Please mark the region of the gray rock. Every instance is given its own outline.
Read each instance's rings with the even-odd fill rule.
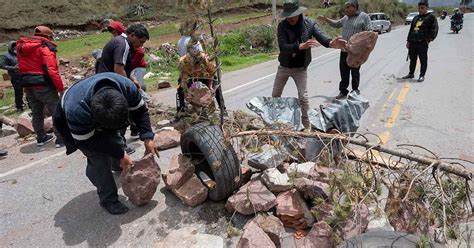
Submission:
[[[313,162],[307,162],[305,163],[299,164],[295,163],[291,164],[288,168],[288,173],[289,177],[297,177],[295,178],[308,177],[310,174],[311,170],[315,165],[315,163]]]
[[[175,247],[198,248],[224,248],[224,241],[221,237],[207,234],[200,234],[196,228],[192,227],[186,227],[172,232],[162,241],[155,243],[154,248],[166,248]]]
[[[275,168],[279,165],[283,163],[284,160],[288,157],[285,151],[278,149],[277,149],[271,145],[265,144],[267,145],[262,146],[262,152],[258,153],[250,154],[248,158],[248,165],[256,169],[263,170],[270,168]]]
[[[261,178],[263,183],[264,183],[271,192],[275,193],[279,193],[291,189],[292,185],[290,182],[290,179],[286,173],[282,173],[276,168],[271,168],[264,171]]]

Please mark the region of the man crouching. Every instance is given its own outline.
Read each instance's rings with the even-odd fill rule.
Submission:
[[[117,188],[111,170],[118,171],[127,169],[133,162],[125,151],[125,143],[119,132],[128,126],[129,115],[138,128],[147,153],[157,154],[154,142],[154,134],[151,128],[148,109],[137,88],[131,80],[115,73],[101,73],[78,82],[66,91],[58,105],[54,118],[54,124],[64,141],[68,155],[79,149],[87,158],[87,164],[86,175],[97,189],[101,206],[113,215],[126,213],[129,209],[118,200]]]

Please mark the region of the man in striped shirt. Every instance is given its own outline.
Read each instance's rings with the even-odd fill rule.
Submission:
[[[351,0],[345,3],[345,9],[346,15],[338,20],[333,20],[321,15],[318,20],[328,23],[331,26],[337,28],[342,28],[342,38],[348,41],[355,34],[365,31],[370,31],[370,17],[366,13],[359,11],[359,5],[357,0]],[[346,60],[348,54],[343,48],[340,57],[340,67],[341,81],[339,85],[340,94],[335,99],[345,99],[349,92],[348,90],[350,77],[352,74],[352,88],[354,92],[359,93],[360,73],[360,67],[354,68],[349,67]]]

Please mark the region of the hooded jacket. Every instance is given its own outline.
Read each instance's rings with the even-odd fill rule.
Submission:
[[[438,25],[436,17],[432,13],[428,13],[424,15],[419,15],[414,18],[411,24],[410,30],[406,41],[413,42],[429,42],[434,41],[437,36],[438,32]]]
[[[16,48],[20,73],[22,80],[22,86],[35,88],[40,87],[50,86],[54,88],[59,92],[61,92],[65,89],[59,71],[58,64],[56,59],[57,45],[53,42],[41,36],[34,36],[27,38],[20,38],[17,42]]]
[[[8,52],[1,57],[0,58],[0,68],[8,71],[8,74],[13,78],[19,77],[19,73],[18,68],[17,66],[18,62],[15,49],[16,43],[15,41],[12,41],[8,43]]]

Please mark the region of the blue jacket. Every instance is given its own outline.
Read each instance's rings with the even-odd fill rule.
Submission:
[[[83,149],[90,150],[107,154],[115,158],[122,159],[124,152],[124,145],[116,140],[118,130],[112,132],[99,129],[96,125],[90,106],[92,96],[100,89],[105,86],[112,87],[120,91],[128,101],[130,117],[139,129],[141,140],[152,139],[155,137],[151,127],[148,109],[137,87],[127,78],[115,73],[99,73],[76,83],[65,92],[61,100],[54,122],[56,128],[63,138],[67,149],[67,155],[78,149]]]
[[[17,66],[18,62],[15,50],[16,42],[12,41],[8,43],[8,53],[7,53],[0,57],[0,69],[2,69],[7,70],[9,75],[13,78],[15,77],[19,77],[19,71]]]

